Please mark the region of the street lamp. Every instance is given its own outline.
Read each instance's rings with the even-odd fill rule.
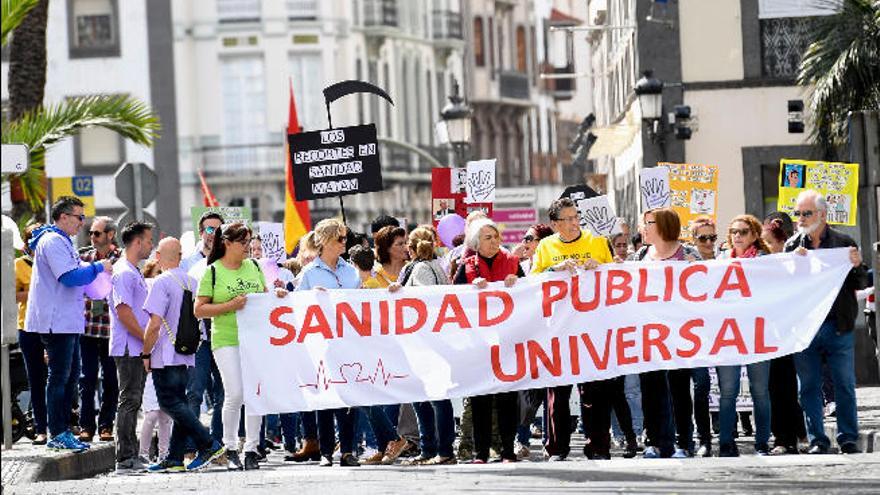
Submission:
[[[653,76],[653,70],[645,70],[642,77],[635,83],[634,92],[638,97],[642,113],[642,119],[650,125],[649,130],[649,135],[652,142],[656,141],[658,135],[662,136],[660,127],[662,124],[662,94],[664,86],[663,82]]]
[[[470,145],[471,135],[471,126],[472,110],[470,107],[459,94],[459,84],[455,80],[453,84],[452,94],[448,96],[449,103],[442,109],[441,114],[442,122],[445,128],[447,138],[452,147],[459,165],[463,164],[465,148]]]

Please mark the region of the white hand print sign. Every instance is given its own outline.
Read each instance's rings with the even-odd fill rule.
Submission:
[[[640,188],[642,200],[642,205],[644,212],[651,209],[671,206],[671,195],[669,181],[669,169],[666,167],[643,168],[640,174]]]
[[[467,163],[466,196],[465,203],[492,203],[495,199],[495,171],[496,159],[486,160],[472,161]]]
[[[596,235],[606,236],[612,234],[617,224],[617,220],[616,215],[606,195],[602,195],[586,199],[578,200],[577,205],[582,217],[586,222],[586,226]]]

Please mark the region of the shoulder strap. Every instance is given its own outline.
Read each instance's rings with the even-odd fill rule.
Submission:
[[[642,260],[646,257],[649,247],[648,246],[644,246],[638,251],[637,256],[637,260],[641,261]]]
[[[169,275],[174,279],[183,290],[188,290],[192,293],[192,289],[189,286],[189,281],[188,279],[186,285],[183,284],[172,271],[168,271]]]
[[[212,263],[209,267],[211,272],[212,280],[211,284],[212,290],[212,295],[213,293],[215,288],[216,282],[216,272],[215,267]]]

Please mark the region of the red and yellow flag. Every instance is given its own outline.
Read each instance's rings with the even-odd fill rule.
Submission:
[[[289,146],[289,142],[286,142],[286,178],[284,223],[285,237],[285,247],[288,254],[292,253],[301,237],[311,230],[311,223],[308,201],[295,201],[294,182]],[[289,117],[287,131],[288,135],[300,132],[294,95],[291,81],[290,90]]]

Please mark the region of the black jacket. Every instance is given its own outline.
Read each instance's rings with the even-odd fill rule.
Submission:
[[[867,272],[864,264],[850,270],[836,299],[826,318],[826,321],[834,319],[838,332],[848,332],[853,330],[855,321],[858,314],[858,303],[856,298],[855,291],[867,287]],[[827,225],[820,240],[819,249],[825,249],[845,247],[857,247],[856,243],[848,236],[834,230]],[[808,249],[812,249],[812,240],[809,235],[797,233],[787,241],[784,247],[784,252],[791,252],[803,245]]]

